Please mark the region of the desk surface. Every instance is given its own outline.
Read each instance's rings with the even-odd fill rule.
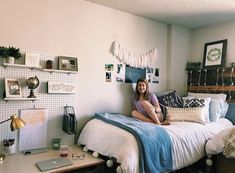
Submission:
[[[5,173],[27,173],[25,172],[34,173],[39,173],[40,171],[36,165],[35,163],[39,161],[45,160],[53,158],[60,157],[60,155],[59,150],[49,150],[48,152],[30,155],[26,155],[26,156],[22,153],[13,154],[9,155],[6,155],[6,159],[1,162],[0,163],[0,172]],[[73,165],[63,167],[56,169],[42,172],[45,173],[54,173],[70,171],[85,168],[91,166],[98,165],[105,161],[101,160],[103,159],[92,157],[89,153],[85,152],[83,152],[81,148],[78,146],[71,146],[71,151],[70,149],[68,157],[73,163]],[[72,153],[75,155],[80,155],[85,154],[85,158],[82,160],[73,160],[72,157]]]

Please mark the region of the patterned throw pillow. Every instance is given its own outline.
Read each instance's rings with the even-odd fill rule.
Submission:
[[[193,98],[183,98],[184,102],[184,106],[185,108],[198,107],[204,107],[205,105],[205,99]]]
[[[217,94],[209,93],[196,93],[188,92],[188,96],[196,97],[197,98],[211,98],[210,104],[209,107],[209,118],[211,122],[216,122],[221,118],[225,117],[226,113],[228,109],[228,105],[226,101],[226,94],[221,93]]]
[[[203,114],[203,109],[202,107],[186,108],[180,108],[166,107],[167,111],[167,113],[166,120],[171,121],[183,121],[194,122],[202,124],[205,124],[205,116]]]
[[[188,96],[190,97],[183,97],[183,107],[186,108],[201,107],[203,108],[203,112],[205,117],[205,121],[208,122],[210,122],[209,115],[209,106],[211,98],[198,98],[192,97]]]
[[[165,118],[166,114],[166,106],[173,107],[183,107],[183,102],[181,98],[176,92],[177,91],[171,91],[169,92],[168,92],[165,94],[159,96],[157,95],[158,100],[162,111]]]

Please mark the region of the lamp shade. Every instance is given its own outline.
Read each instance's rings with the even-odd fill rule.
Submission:
[[[25,122],[21,119],[16,117],[15,113],[14,115],[11,116],[11,131],[13,131],[17,129],[21,128],[25,126]]]
[[[2,124],[6,122],[11,120],[11,131],[13,131],[17,129],[21,128],[25,126],[25,122],[21,119],[16,117],[16,114],[14,114],[8,119],[0,122],[0,124]],[[3,161],[5,158],[5,154],[0,153],[0,161]]]

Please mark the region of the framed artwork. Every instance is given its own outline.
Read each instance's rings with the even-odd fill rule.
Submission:
[[[59,70],[72,71],[78,71],[78,64],[77,59],[76,57],[72,57],[60,56],[59,58],[58,56],[58,61],[59,65],[57,66],[59,66]]]
[[[40,54],[26,52],[25,57],[25,65],[30,66],[39,66],[40,58]]]
[[[20,83],[18,79],[15,79],[5,78],[5,88],[6,96],[7,98],[16,97],[22,97],[22,94],[21,87]]]
[[[77,90],[76,83],[74,82],[62,82],[52,81],[48,81],[48,93],[57,94],[75,94]]]
[[[221,40],[213,42],[206,43],[204,49],[203,67],[204,68],[214,68],[223,67],[225,65],[225,61],[227,45],[227,39],[223,40]]]

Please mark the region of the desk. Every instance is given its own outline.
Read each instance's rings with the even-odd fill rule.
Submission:
[[[0,162],[0,172],[3,173],[40,173],[40,171],[36,165],[35,164],[36,162],[53,158],[60,157],[60,155],[59,150],[50,150],[47,152],[31,155],[26,155],[26,157],[23,153],[19,153],[8,155],[6,155],[6,159],[4,161]],[[43,172],[44,173],[55,173],[68,172],[72,172],[76,170],[80,170],[89,168],[90,167],[94,167],[102,165],[105,161],[100,158],[94,158],[90,153],[86,152],[83,152],[80,146],[76,146],[71,146],[71,151],[70,149],[68,157],[73,163],[73,165],[63,167]],[[73,160],[72,157],[72,153],[75,155],[81,155],[85,153],[85,158],[82,160]]]

